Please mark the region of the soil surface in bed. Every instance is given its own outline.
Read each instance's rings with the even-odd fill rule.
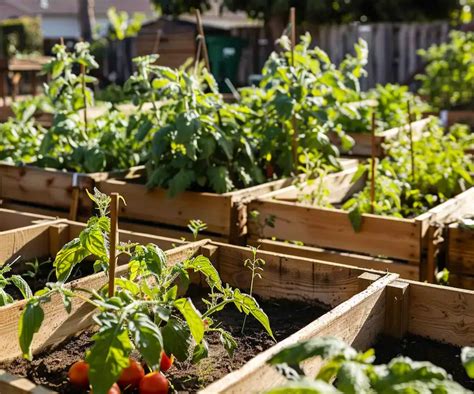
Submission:
[[[441,343],[417,336],[410,335],[400,339],[384,336],[379,337],[374,347],[376,359],[374,364],[387,364],[392,358],[400,356],[408,357],[416,361],[428,361],[439,367],[445,369],[453,378],[457,382],[467,389],[474,390],[474,380],[468,378],[460,358],[461,348],[447,344]]]
[[[222,322],[222,327],[230,331],[234,336],[238,344],[235,354],[231,359],[219,341],[218,336],[211,333],[205,337],[209,345],[209,357],[194,365],[189,362],[176,362],[166,375],[178,392],[195,392],[226,375],[230,372],[238,369],[255,356],[275,344],[258,322],[251,315],[247,319],[244,335],[240,334],[244,316],[231,306],[214,315],[214,320]],[[27,378],[50,389],[62,393],[78,394],[84,392],[73,388],[67,381],[67,369],[76,361],[83,358],[86,350],[91,346],[91,332],[85,332],[70,339],[54,349],[45,351],[35,356],[32,362],[21,359],[17,359],[6,365],[0,364],[0,368],[6,369],[9,373]],[[299,301],[277,300],[259,300],[260,305],[269,317],[272,330],[277,341],[281,341],[324,314],[328,309],[322,306]],[[198,309],[203,310],[199,297],[192,297]],[[134,393],[129,390],[121,392],[128,393]]]

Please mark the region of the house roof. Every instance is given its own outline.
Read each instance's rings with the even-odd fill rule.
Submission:
[[[59,16],[70,15],[77,15],[78,11],[78,0],[0,0],[0,19],[5,19],[25,15]],[[94,0],[96,16],[105,16],[109,7],[114,7],[118,10],[130,13],[137,12],[145,13],[149,17],[153,15],[150,0]]]

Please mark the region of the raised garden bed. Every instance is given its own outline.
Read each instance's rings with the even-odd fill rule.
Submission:
[[[448,223],[468,212],[474,198],[474,187],[419,216],[409,219],[367,214],[363,214],[362,224],[359,232],[355,231],[349,218],[349,213],[341,209],[322,208],[297,202],[299,190],[294,187],[289,187],[280,191],[259,198],[249,203],[249,212],[254,213],[255,219],[249,221],[249,233],[251,241],[261,245],[266,249],[287,253],[294,253],[305,257],[318,258],[364,267],[399,273],[403,278],[433,281],[435,268],[435,255],[438,239],[433,224]],[[356,169],[349,169],[341,173],[327,176],[325,182],[330,192],[329,200],[333,204],[341,201],[361,188],[364,180],[353,186],[351,181]],[[294,245],[303,243],[303,247]]]
[[[450,224],[447,230],[446,261],[446,267],[449,272],[449,284],[453,286],[474,290],[474,231],[472,230],[460,227],[459,224]]]
[[[443,124],[447,127],[449,127],[456,123],[466,124],[473,128],[474,128],[474,110],[444,110],[440,112],[440,118]]]
[[[393,337],[393,341],[408,340],[414,336],[438,348],[438,353],[442,353],[439,343],[448,344],[458,348],[458,355],[462,346],[472,346],[474,314],[474,292],[397,279],[390,276],[382,278],[372,274],[364,274],[360,280],[361,289],[367,289],[347,302],[341,305],[303,330],[258,356],[237,372],[230,374],[225,378],[203,391],[207,393],[218,392],[228,393],[239,392],[261,392],[282,384],[286,381],[276,370],[267,364],[268,360],[281,350],[298,342],[324,336],[336,337],[346,342],[357,349],[363,351],[375,345],[389,353],[392,349],[391,344],[380,343],[383,334]],[[304,362],[305,373],[312,377],[316,376],[322,365],[321,359],[317,357]],[[459,358],[451,360],[453,363],[460,364]]]
[[[90,216],[92,209],[92,204],[85,192],[86,188],[91,192],[97,183],[111,177],[118,178],[126,178],[135,176],[140,167],[135,167],[127,170],[119,171],[92,173],[86,174],[69,172],[52,169],[45,169],[33,166],[16,166],[0,162],[0,197],[3,201],[5,207],[18,208],[26,204],[37,208],[36,212],[43,212],[48,215],[59,216],[67,215],[69,219],[75,220],[79,214]]]
[[[316,318],[327,310],[333,308],[350,299],[359,292],[359,276],[366,270],[278,254],[270,252],[258,252],[258,256],[266,261],[261,279],[255,280],[254,293],[267,308],[271,324],[278,339],[282,339],[309,323],[303,330],[307,330],[317,322]],[[191,254],[202,254],[210,258],[224,282],[239,288],[247,288],[250,282],[251,271],[242,268],[243,261],[252,255],[250,249],[205,241],[199,241],[167,252],[171,264],[179,260],[174,258],[179,252],[181,257]],[[35,340],[35,353],[39,353],[50,345],[57,345],[65,338],[74,335],[91,326],[90,307],[83,305],[74,305],[72,313],[67,315],[59,301],[48,304],[48,308],[58,308],[54,312],[55,318],[45,324]],[[213,372],[208,381],[214,381],[228,372],[227,368],[237,369],[251,357],[272,345],[271,341],[263,340],[249,319],[249,325],[246,331],[249,338],[236,336],[242,347],[242,352],[233,365],[222,355],[213,355],[221,358],[225,367]],[[18,356],[16,324],[19,310],[25,302],[18,302],[14,305],[0,309],[0,313],[9,313],[9,324],[3,325],[0,341],[9,347],[9,352],[2,353],[1,360],[5,362]],[[97,288],[106,283],[107,278],[101,273],[74,281],[72,285],[89,288]],[[237,323],[231,312],[224,320],[235,332],[241,329]],[[196,371],[190,370],[183,364],[183,372],[196,380]],[[203,286],[205,282],[198,276],[191,276],[193,283]],[[117,277],[126,272],[126,266],[117,268]],[[176,379],[183,378],[182,372],[174,371]],[[287,320],[291,313],[295,314],[293,324]],[[87,342],[87,335],[73,340]],[[190,383],[193,391],[197,388],[195,381]],[[303,318],[297,317],[298,313],[305,314]],[[82,356],[75,352],[77,358]]]

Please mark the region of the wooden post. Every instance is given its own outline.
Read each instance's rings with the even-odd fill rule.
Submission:
[[[290,7],[290,24],[291,38],[290,36],[291,44],[291,66],[294,67],[294,53],[296,42],[296,12],[295,7]],[[296,116],[293,112],[292,119],[292,124],[293,132],[292,145],[293,163],[295,174],[296,174],[298,166],[298,151],[297,153],[298,146],[297,123]]]
[[[115,282],[116,260],[116,247],[119,241],[118,224],[119,195],[118,193],[111,193],[110,218],[111,218],[110,231],[109,263],[109,284],[108,293],[109,297],[113,297],[115,292]]]
[[[371,126],[371,188],[370,190],[371,208],[372,215],[375,211],[375,191],[376,161],[376,143],[375,132],[376,128],[375,124],[376,118],[375,113],[375,109],[372,113]]]
[[[412,120],[411,105],[409,99],[407,102],[407,107],[409,127],[410,146],[411,158],[411,162],[412,178],[412,182],[415,182],[415,159],[414,155],[413,136]]]
[[[207,47],[205,40],[205,36],[203,27],[202,22],[201,14],[199,9],[196,9],[196,19],[198,32],[200,39],[202,43],[202,49],[205,62],[207,68],[209,72],[211,72],[210,63],[208,54]]]

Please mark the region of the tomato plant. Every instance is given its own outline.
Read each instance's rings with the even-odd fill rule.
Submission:
[[[415,169],[414,178],[411,163],[411,153],[409,136],[404,134],[389,142],[386,147],[387,156],[376,164],[374,213],[399,217],[412,217],[420,214],[465,190],[474,184],[471,174],[474,170],[474,164],[470,155],[465,154],[465,150],[472,145],[474,137],[469,131],[468,126],[458,125],[453,126],[447,135],[439,124],[437,119],[433,119],[426,127],[419,139],[415,140],[413,146]],[[361,222],[361,214],[370,212],[371,208],[370,193],[370,187],[368,183],[365,188],[344,204],[343,208],[349,210],[352,223],[355,229],[359,229]],[[362,164],[355,175],[354,181],[368,171],[369,164]]]
[[[259,142],[259,157],[264,167],[272,169],[271,173],[279,177],[296,173],[292,157],[292,142],[295,131],[299,147],[298,154],[303,153],[303,147],[311,157],[316,157],[325,162],[337,167],[338,150],[330,141],[328,135],[330,128],[328,120],[335,116],[341,102],[359,91],[359,80],[365,73],[363,68],[367,61],[367,47],[365,41],[360,41],[355,47],[356,57],[347,55],[345,59],[337,68],[330,60],[327,54],[317,47],[311,48],[311,35],[303,35],[292,54],[289,38],[285,35],[278,41],[281,51],[272,53],[262,70],[263,78],[258,87],[250,87],[241,89],[242,104],[252,110],[245,126]],[[350,147],[351,143],[341,130],[339,133],[345,147]]]
[[[0,306],[4,306],[13,302],[14,300],[12,296],[6,292],[5,288],[10,285],[16,287],[20,292],[25,299],[26,299],[32,296],[32,292],[28,284],[21,275],[15,275],[17,274],[9,275],[9,274],[12,269],[11,267],[15,262],[16,260],[11,263],[3,265],[0,269]]]
[[[417,75],[417,79],[421,81],[420,94],[426,96],[430,103],[439,110],[462,108],[474,109],[474,32],[451,31],[449,38],[449,42],[438,45],[434,45],[427,50],[420,50],[419,53],[423,59],[427,64],[424,74]]]
[[[287,377],[292,379],[286,385],[270,390],[266,393],[340,393],[430,393],[453,393],[462,394],[470,392],[454,381],[451,376],[445,370],[430,363],[414,361],[407,357],[397,357],[391,360],[388,364],[374,365],[375,357],[373,349],[361,353],[337,338],[326,337],[304,341],[288,347],[275,354],[269,361],[270,365],[278,366],[277,370]],[[299,365],[305,361],[315,357],[321,357],[325,362],[315,378],[306,376]],[[464,348],[463,354],[468,355],[469,348]],[[472,347],[470,358],[472,363]]]
[[[87,353],[85,359],[89,366],[89,380],[95,394],[105,394],[126,368],[130,366],[129,355],[134,348],[139,352],[150,369],[159,370],[162,351],[175,356],[179,361],[190,360],[195,363],[208,355],[206,333],[217,332],[226,350],[232,354],[236,347],[236,343],[231,334],[222,328],[213,315],[231,303],[242,313],[253,316],[273,338],[269,319],[253,297],[222,283],[217,271],[209,260],[203,256],[191,257],[173,265],[168,265],[165,253],[154,244],[143,245],[128,243],[117,245],[118,252],[128,258],[128,273],[115,280],[115,295],[109,298],[107,286],[95,291],[65,285],[73,268],[87,258],[95,259],[95,270],[107,269],[110,220],[107,214],[110,198],[97,190],[91,197],[98,207],[99,215],[91,218],[79,236],[63,246],[57,255],[54,264],[58,281],[49,284],[29,299],[20,319],[19,330],[19,341],[24,357],[31,360],[31,343],[34,335],[40,328],[44,319],[43,305],[55,294],[61,294],[66,311],[71,311],[71,301],[76,298],[88,303],[96,310],[94,320],[99,329],[93,337],[93,344]],[[202,312],[197,309],[190,298],[183,297],[189,283],[189,270],[202,274],[210,288],[209,296],[203,299],[206,308]]]

